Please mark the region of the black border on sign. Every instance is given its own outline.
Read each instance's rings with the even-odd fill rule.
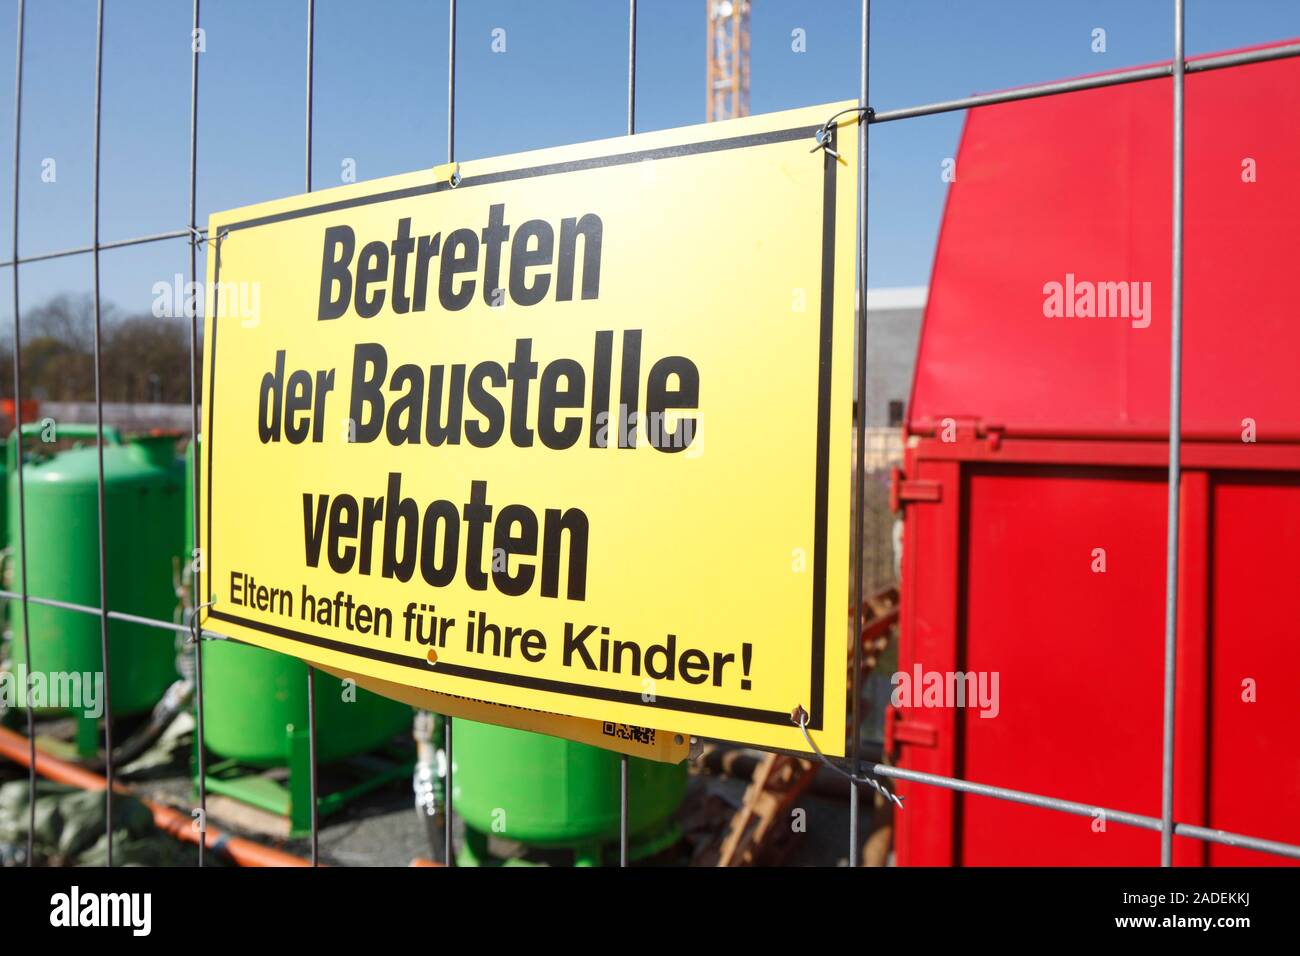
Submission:
[[[824,170],[815,490],[811,675],[809,729],[822,730],[825,686],[826,568],[834,296],[835,211],[837,159],[831,150],[822,150]],[[791,727],[791,713],[658,696],[648,705],[638,693],[496,671],[446,662],[430,665],[420,658],[349,643],[245,618],[209,607],[206,616],[304,644],[418,670],[586,698]],[[808,126],[535,166],[462,178],[458,189],[564,173],[795,141],[812,139],[820,127]],[[222,234],[340,210],[442,192],[454,188],[446,181],[435,182],[266,215],[219,226]],[[214,497],[213,461],[216,351],[220,296],[215,299],[211,333],[207,432],[207,567],[213,570],[212,501]],[[219,287],[221,257],[219,240],[216,246],[213,288]],[[834,149],[837,128],[830,126],[830,147]]]

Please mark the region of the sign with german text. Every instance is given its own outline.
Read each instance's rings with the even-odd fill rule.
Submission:
[[[808,745],[790,714],[799,710],[822,751],[843,754],[847,655],[857,132],[851,113],[819,143],[817,131],[844,103],[484,160],[355,184],[213,215],[209,227],[199,548],[206,628],[328,668],[440,694],[555,714],[803,751]]]

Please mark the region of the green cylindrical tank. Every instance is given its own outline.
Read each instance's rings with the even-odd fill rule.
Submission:
[[[472,830],[540,847],[583,847],[617,840],[620,820],[620,754],[555,737],[464,720],[454,721],[454,763],[453,792],[455,809]],[[631,758],[629,762],[629,835],[634,838],[667,828],[685,792],[688,767]]]
[[[0,548],[9,545],[8,522],[8,456],[4,455],[0,457]]]
[[[307,666],[302,661],[266,649],[222,641],[203,642],[205,740],[210,751],[257,766],[278,766],[289,761],[288,733],[307,729]],[[409,726],[412,718],[410,707],[356,688],[347,693],[356,700],[345,700],[340,680],[320,672],[316,679],[316,720],[318,760],[324,763],[372,750]]]
[[[0,455],[0,548],[9,548],[10,540],[8,532],[8,454]],[[9,619],[12,601],[4,600],[0,602],[0,626],[4,626]],[[8,589],[11,582],[0,576],[0,587]]]
[[[203,641],[204,739],[212,752],[257,766],[279,766],[289,761],[289,733],[307,728],[307,666],[301,660],[262,648],[228,641]],[[337,678],[318,672],[316,682],[317,759],[328,762],[372,750],[409,726],[412,718],[409,706],[354,687],[345,696]],[[193,553],[193,453],[186,455],[185,502],[186,553]]]
[[[106,428],[104,453],[105,539],[108,609],[171,622],[176,605],[173,562],[181,547],[183,497],[173,444],[158,441],[123,443],[117,429]],[[30,454],[23,468],[27,536],[26,561],[28,594],[94,607],[100,606],[98,511],[98,454],[93,444],[38,458],[37,426],[24,426],[24,450]],[[111,703],[115,716],[151,710],[176,677],[174,635],[167,631],[112,619],[109,624]],[[29,603],[32,672],[99,672],[102,666],[101,623],[99,616]],[[13,550],[14,591],[22,588],[22,563],[17,556],[21,542],[17,492],[16,435],[9,436],[8,523]],[[22,613],[12,613],[15,662],[25,663]],[[95,438],[95,426],[59,426],[58,438]]]

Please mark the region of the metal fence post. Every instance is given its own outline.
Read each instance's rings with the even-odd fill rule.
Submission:
[[[316,712],[315,703],[315,668],[308,662],[307,667],[307,698],[309,753],[310,827],[311,866],[316,867],[319,861],[318,776]],[[305,192],[312,192],[313,99],[314,59],[314,0],[307,0],[306,59],[305,151]]]
[[[201,586],[204,563],[194,552],[199,551],[200,531],[200,499],[199,408],[200,370],[198,366],[198,300],[192,297],[187,304],[190,321],[190,355],[191,427],[190,454],[192,459],[191,476],[193,540],[191,546],[191,637],[194,643],[195,681],[196,760],[197,764],[200,832],[198,859],[200,868],[205,865],[206,845],[206,765],[201,622],[199,616],[204,592]],[[200,0],[194,0],[191,40],[192,53],[191,76],[189,189],[190,271],[191,289],[197,289],[197,252],[200,235],[197,226],[197,123],[198,93]]]
[[[104,0],[98,0],[97,7],[93,151],[93,191],[92,200],[94,325],[93,330],[94,370],[93,380],[96,409],[97,451],[98,548],[102,663],[104,680],[105,775],[107,784],[105,788],[107,867],[113,866],[113,791],[114,777],[107,580],[105,487],[101,342],[102,332],[100,265],[100,194]]]
[[[870,0],[862,0],[859,105],[863,112],[859,115],[858,134],[858,171],[857,220],[858,244],[856,321],[857,337],[857,374],[853,552],[854,596],[850,637],[853,642],[850,719],[850,765],[854,774],[858,772],[860,745],[861,612],[863,600],[863,555],[865,528],[865,434],[867,410],[867,270],[868,266],[867,225],[867,187],[869,110],[869,50]],[[860,866],[861,843],[859,834],[860,792],[858,783],[850,781],[849,837],[849,867]]]
[[[13,362],[14,384],[14,438],[17,442],[16,464],[19,518],[19,569],[21,581],[20,596],[23,627],[25,673],[24,680],[29,751],[28,826],[26,848],[28,866],[34,866],[34,846],[37,758],[34,707],[32,702],[31,685],[32,660],[30,635],[25,523],[25,489],[23,461],[21,364],[22,360],[19,284],[19,219],[22,93],[24,50],[25,0],[17,0],[16,67],[13,146],[12,243],[13,270],[12,285],[14,329],[15,333]]]
[[[635,134],[636,56],[637,0],[629,0],[628,47],[627,133],[629,136]],[[620,805],[619,850],[620,867],[627,867],[629,863],[630,800],[629,789],[629,758],[627,754],[620,754]]]
[[[453,719],[448,715],[443,715],[444,754],[446,763],[444,786],[444,864],[450,868],[455,865],[453,841],[453,769],[454,765],[453,744]],[[449,0],[448,73],[448,132],[447,163],[455,163],[455,123],[456,27],[457,5],[456,0]]]
[[[1171,278],[1170,383],[1166,601],[1165,614],[1161,829],[1161,866],[1172,866],[1174,770],[1176,648],[1179,551],[1179,528],[1181,460],[1182,297],[1184,168],[1184,0],[1174,0],[1173,116]]]

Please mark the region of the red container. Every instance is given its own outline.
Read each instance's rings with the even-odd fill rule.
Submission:
[[[0,431],[7,435],[12,430],[15,419],[15,400],[11,398],[0,398]],[[24,399],[21,405],[22,419],[25,424],[36,420],[39,410],[39,401],[32,399]]]
[[[900,673],[997,675],[996,709],[910,697],[888,715],[888,745],[900,766],[1158,817],[1160,813],[1170,326],[1171,83],[1159,80],[973,110],[967,120],[938,246],[909,414],[909,447],[894,489],[904,516]],[[1295,604],[1300,577],[1300,319],[1294,290],[1300,202],[1300,61],[1281,61],[1187,75],[1182,485],[1176,700],[1175,820],[1300,845],[1300,629]],[[904,781],[905,810],[897,815],[896,857],[901,865],[1159,863],[1158,833]],[[1182,865],[1283,864],[1281,857],[1178,837],[1173,860]],[[1108,296],[1108,317],[1088,317],[1082,282]],[[1052,281],[1073,290],[1074,315],[1058,315]],[[1132,295],[1125,313],[1118,299],[1121,281]]]

